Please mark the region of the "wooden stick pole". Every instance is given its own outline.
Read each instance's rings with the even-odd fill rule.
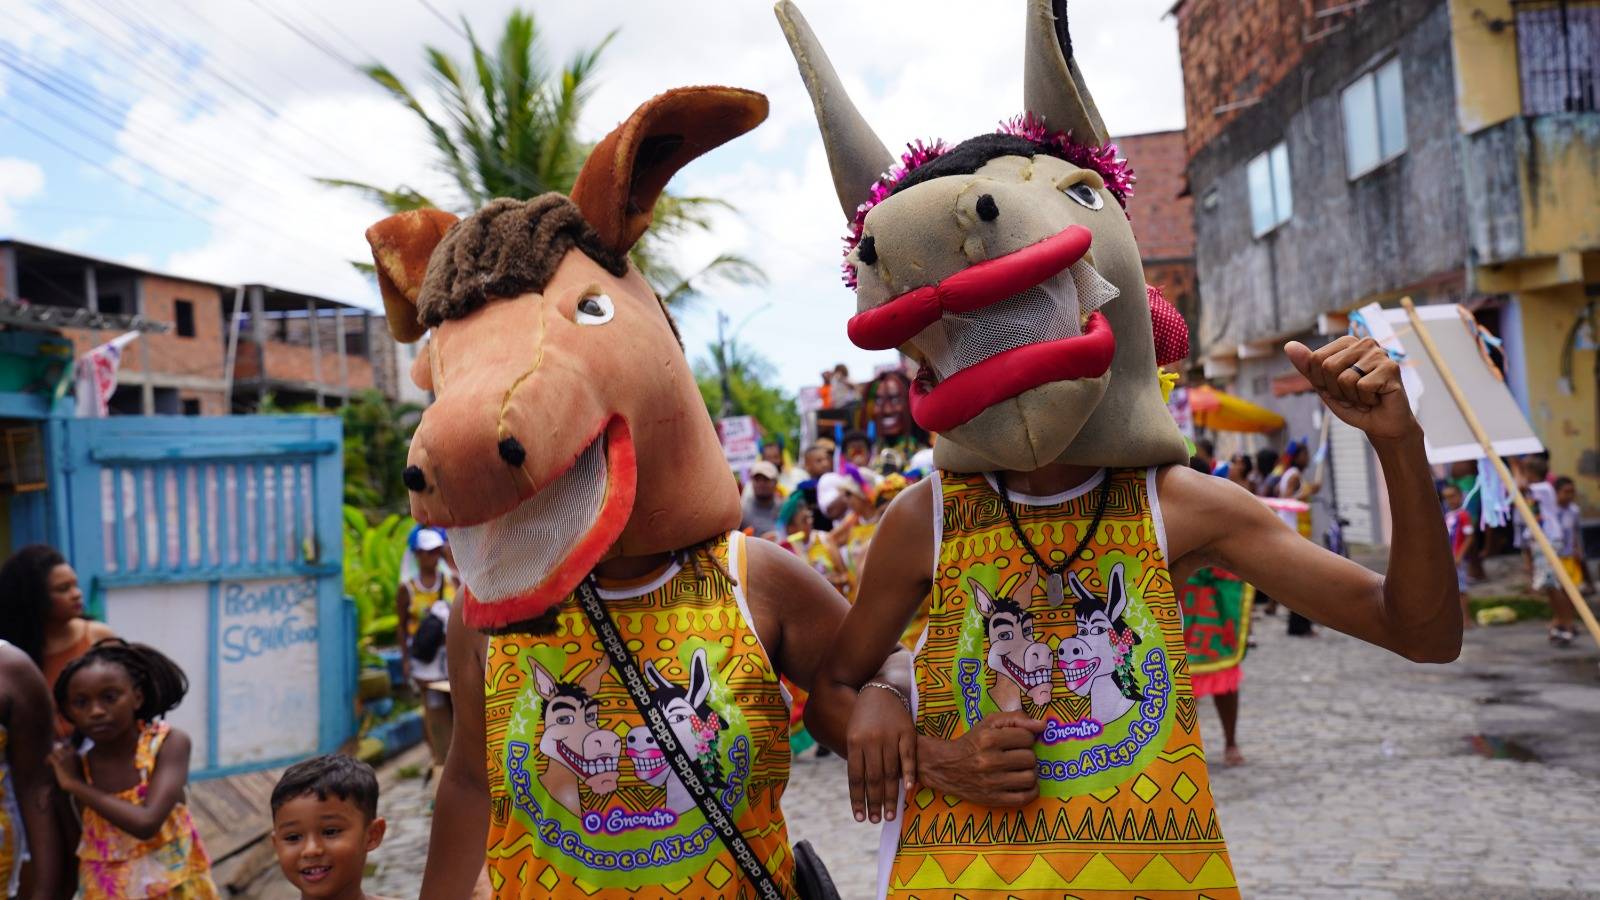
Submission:
[[[1496,469],[1502,482],[1510,492],[1513,502],[1546,561],[1594,640],[1600,646],[1600,626],[1543,530],[1536,515],[1515,485],[1515,481],[1504,461],[1496,451],[1486,431],[1453,376],[1421,320],[1410,297],[1404,297],[1401,301],[1416,334],[1471,431],[1480,444],[1487,458]]]

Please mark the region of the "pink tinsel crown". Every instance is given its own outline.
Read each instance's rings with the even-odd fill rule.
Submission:
[[[1044,152],[1100,175],[1106,187],[1124,208],[1133,192],[1134,172],[1126,159],[1118,157],[1118,148],[1113,142],[1097,147],[1078,142],[1067,132],[1052,131],[1033,113],[1025,113],[1001,123],[997,133],[1024,138],[1040,145]],[[949,152],[952,148],[942,140],[937,139],[929,143],[919,140],[909,143],[898,164],[893,166],[873,184],[867,199],[857,207],[844,240],[846,256],[858,246],[863,236],[864,220],[869,211],[888,197],[899,183],[919,167]],[[842,265],[846,286],[856,288],[857,278],[854,267],[846,260]]]

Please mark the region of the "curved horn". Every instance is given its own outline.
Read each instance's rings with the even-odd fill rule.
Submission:
[[[371,248],[388,326],[394,338],[401,343],[412,343],[427,332],[418,318],[416,304],[433,250],[458,219],[453,214],[435,209],[417,209],[393,215],[367,228],[366,237]]]
[[[894,162],[893,157],[851,101],[821,45],[797,7],[788,0],[781,0],[775,6],[775,12],[789,44],[811,99],[824,143],[836,192],[846,219],[853,217],[858,206],[867,199],[872,186]]]
[[[1067,0],[1028,0],[1028,8],[1024,56],[1024,105],[1026,110],[1040,117],[1053,130],[1071,132],[1078,141],[1100,145],[1106,144],[1109,137],[1074,58],[1068,26]]]

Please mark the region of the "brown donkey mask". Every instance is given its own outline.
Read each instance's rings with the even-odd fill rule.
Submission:
[[[1146,286],[1129,221],[1120,205],[1131,191],[1132,174],[1117,156],[1075,63],[1066,26],[1066,0],[1027,0],[1024,113],[998,130],[954,145],[915,143],[897,163],[854,107],[814,34],[791,2],[781,0],[776,11],[813,101],[842,210],[852,223],[844,265],[860,311],[850,322],[850,339],[868,350],[899,348],[920,363],[910,394],[912,419],[937,436],[936,464],[955,471],[1032,470],[1051,463],[1134,466],[1181,462],[1188,457],[1185,444],[1163,402],[1156,366],[1187,355],[1187,332],[1175,310]]]
[[[423,210],[391,216],[368,230],[388,319],[396,339],[409,342],[433,331],[411,377],[435,396],[412,440],[406,473],[413,515],[422,523],[448,528],[455,561],[470,592],[463,612],[469,625],[487,631],[517,627],[559,603],[604,558],[662,553],[694,545],[737,527],[741,514],[734,482],[671,321],[650,287],[626,257],[650,222],[654,203],[672,175],[692,159],[752,129],[767,116],[765,96],[732,88],[703,87],[672,90],[643,104],[593,150],[569,197],[550,193],[527,201],[497,200],[460,221],[446,212]]]

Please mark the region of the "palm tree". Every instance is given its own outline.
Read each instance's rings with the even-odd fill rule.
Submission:
[[[393,71],[379,63],[361,70],[421,120],[438,155],[438,164],[459,190],[464,213],[498,197],[529,198],[552,191],[568,193],[593,146],[577,138],[577,124],[592,89],[594,73],[615,30],[592,48],[581,50],[558,72],[550,72],[534,15],[515,9],[508,17],[497,49],[486,51],[463,18],[471,59],[467,72],[452,56],[431,46],[424,47],[432,88],[446,118],[440,122]],[[708,279],[719,278],[741,283],[761,283],[765,276],[754,263],[736,254],[722,254],[698,271],[685,275],[667,261],[666,247],[679,235],[709,228],[711,212],[732,207],[721,199],[663,193],[655,206],[652,226],[631,252],[632,261],[667,304],[676,305],[693,297]],[[428,207],[447,208],[405,184],[390,189],[350,179],[325,178],[318,181],[331,186],[356,190],[393,212]]]

